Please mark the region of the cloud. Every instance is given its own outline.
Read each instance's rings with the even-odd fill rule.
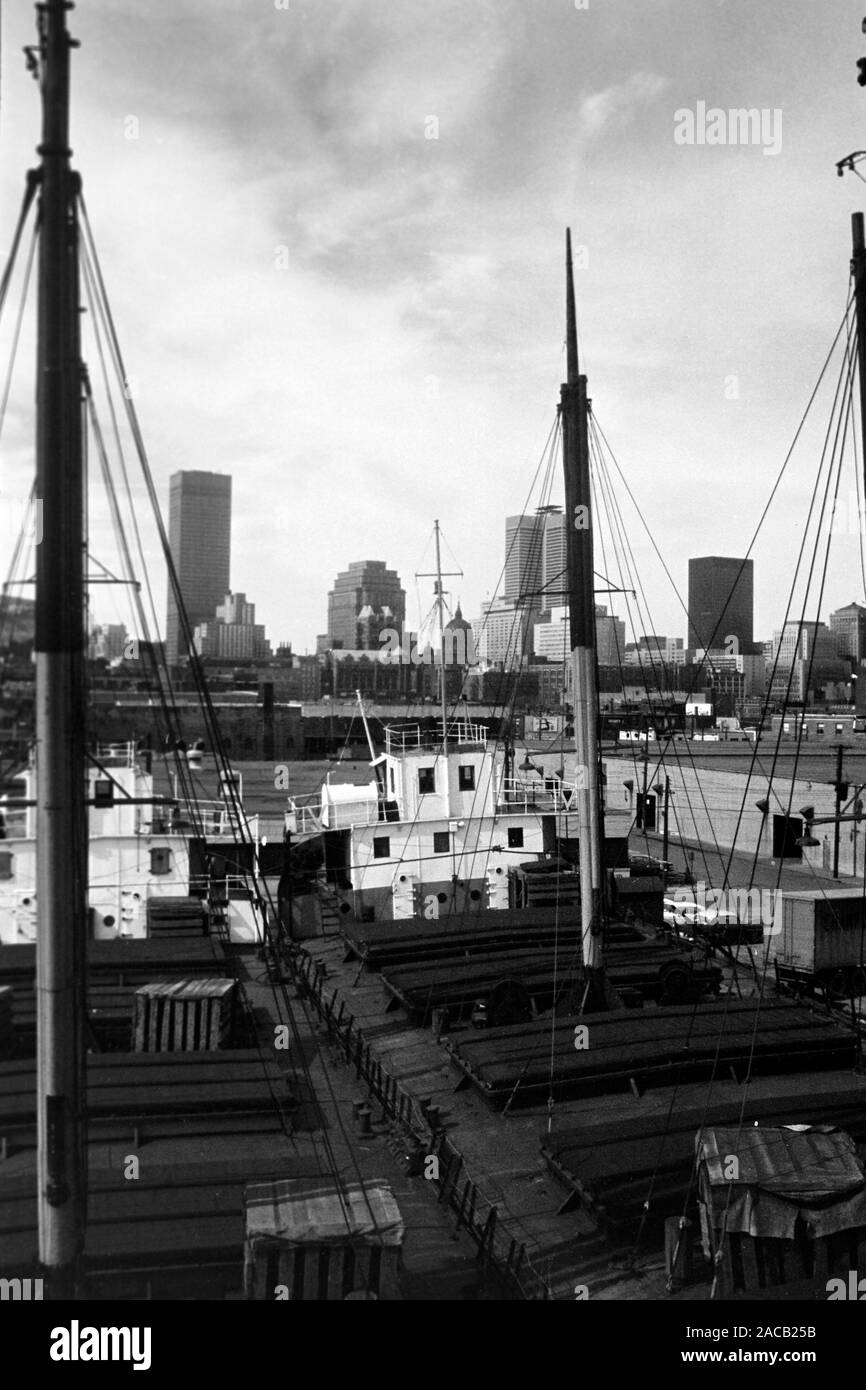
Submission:
[[[286,12],[263,0],[175,0],[170,11],[103,0],[73,11],[73,141],[130,370],[140,382],[141,413],[162,498],[176,467],[230,470],[236,480],[233,584],[246,590],[268,627],[303,649],[322,628],[332,576],[357,554],[378,554],[410,580],[435,515],[466,571],[462,606],[470,617],[502,566],[504,516],[519,509],[554,414],[562,369],[564,225],[589,252],[577,281],[582,347],[596,409],[674,567],[705,548],[702,477],[712,479],[714,520],[744,527],[789,439],[793,399],[799,409],[845,291],[850,187],[835,179],[828,150],[847,150],[857,91],[840,93],[830,23],[821,7],[800,5],[798,22],[778,30],[746,0],[699,8],[690,0],[619,0],[578,11],[566,0],[528,5],[522,0],[292,1]],[[11,56],[32,39],[32,15],[26,5],[6,13],[0,181],[7,232],[38,137],[37,87]],[[785,151],[773,162],[753,150],[683,150],[673,146],[673,111],[701,96],[720,106],[784,105]],[[32,466],[31,383],[22,376],[9,407],[2,465],[23,480]],[[682,632],[679,608],[660,585],[654,591],[656,631]],[[741,379],[740,401],[726,402],[722,383],[733,372]],[[785,544],[769,547],[766,566],[786,564]],[[769,607],[780,584],[755,576]],[[139,118],[139,139],[125,139],[126,116]],[[781,209],[785,209],[786,251],[778,256]],[[22,343],[21,369],[32,360],[32,336]],[[438,139],[424,138],[428,116],[438,119]],[[276,269],[275,248],[287,247],[286,269]]]
[[[655,73],[635,72],[625,81],[589,94],[581,100],[579,109],[580,127],[587,136],[595,137],[614,124],[624,125],[634,119],[640,108],[661,94],[669,85],[669,79]]]

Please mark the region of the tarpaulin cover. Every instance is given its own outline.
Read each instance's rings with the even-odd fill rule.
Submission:
[[[757,1126],[742,1130],[722,1128],[709,1129],[697,1134],[696,1149],[703,1197],[712,1202],[714,1226],[751,1236],[793,1239],[797,1218],[804,1220],[809,1236],[815,1238],[866,1225],[866,1178],[852,1139],[843,1131],[820,1127],[806,1130]]]
[[[245,1190],[246,1226],[246,1241],[266,1238],[294,1246],[357,1243],[390,1246],[402,1245],[404,1225],[399,1209],[388,1184],[383,1179],[349,1185],[338,1191],[332,1182],[300,1178],[253,1184]]]

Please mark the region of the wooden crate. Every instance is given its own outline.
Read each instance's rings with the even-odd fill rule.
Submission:
[[[398,1281],[404,1228],[399,1209],[388,1184],[380,1179],[345,1186],[340,1191],[330,1180],[300,1178],[249,1185],[245,1192],[246,1229],[245,1242],[244,1287],[248,1300],[318,1301],[365,1297],[388,1300],[399,1299]]]
[[[133,1037],[135,1051],[190,1051],[213,1050],[229,1045],[233,1029],[235,988],[234,981],[222,979],[195,979],[172,982],[155,982],[141,986],[136,992]]]

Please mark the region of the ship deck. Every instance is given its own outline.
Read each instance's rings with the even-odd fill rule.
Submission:
[[[748,1084],[743,1085],[755,1022],[754,1001],[731,995],[708,1005],[628,1010],[603,1024],[622,1033],[616,1044],[622,1065],[571,1097],[549,1086],[551,1037],[554,1041],[554,1070],[569,1054],[591,1073],[592,1046],[580,1055],[570,1043],[575,1021],[542,1019],[515,1028],[459,1031],[440,1039],[395,1008],[383,975],[362,966],[340,936],[305,941],[301,958],[312,996],[345,1062],[441,1162],[435,1200],[455,1211],[526,1298],[571,1299],[582,1284],[593,1299],[706,1298],[710,1284],[699,1280],[671,1296],[666,1290],[663,1218],[680,1214],[690,1187],[695,1135],[704,1114],[728,1123],[831,1123],[847,1128],[858,1141],[866,1140],[866,1080],[855,1073],[856,1047],[835,1021],[785,999],[772,1000],[757,1028],[758,1053],[765,1049],[765,1075],[757,1065]],[[502,1039],[529,1038],[538,1073],[534,1089],[519,1101],[525,1055],[513,1060],[500,1077],[495,1109],[478,1085],[468,1085],[454,1058],[487,1052],[492,1068],[502,1066]],[[718,1039],[721,1014],[737,1020],[722,1060],[714,1068],[711,1036]],[[648,1079],[647,1066],[668,1049],[664,1072]],[[700,1056],[682,1066],[693,1036]]]
[[[367,1136],[353,1122],[353,1104],[364,1098],[364,1090],[336,1059],[315,1014],[294,988],[274,981],[256,949],[225,948],[210,940],[200,943],[204,956],[223,953],[241,987],[254,1036],[250,1047],[191,1053],[92,1053],[88,1059],[88,1220],[83,1265],[85,1298],[241,1299],[244,1231],[243,1192],[247,1182],[336,1172],[342,1183],[381,1177],[390,1183],[407,1227],[399,1294],[409,1300],[476,1299],[500,1293],[495,1274],[476,1261],[476,1246],[405,1170],[404,1137],[375,1119]],[[0,1061],[0,1278],[39,1276],[36,1214],[35,1076],[32,1056]],[[171,951],[163,941],[131,944],[125,968],[171,976]],[[275,1048],[275,1027],[290,1016],[292,1037],[288,1051]],[[27,947],[9,968],[31,987]],[[181,974],[191,964],[185,942]]]

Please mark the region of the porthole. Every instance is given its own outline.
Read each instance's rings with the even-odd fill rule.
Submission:
[[[116,921],[115,917],[111,914],[104,915],[103,921],[104,925],[109,928],[114,926]]]

